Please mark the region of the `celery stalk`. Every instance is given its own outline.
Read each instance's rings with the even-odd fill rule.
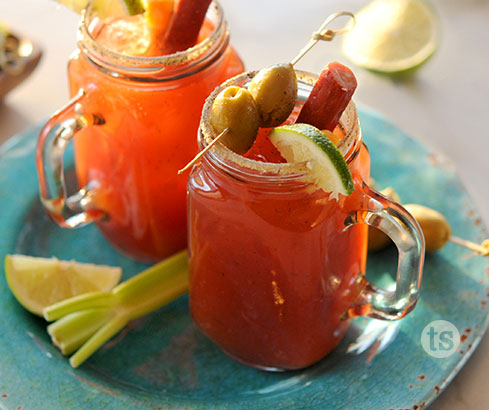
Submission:
[[[90,292],[63,300],[43,309],[43,316],[47,321],[51,321],[59,319],[71,313],[73,313],[88,309],[101,308],[112,308],[115,302],[112,292]]]
[[[88,341],[84,343],[76,353],[71,357],[69,361],[72,367],[76,368],[82,364],[87,359],[101,346],[125,327],[129,320],[127,316],[123,315],[114,317],[98,330]]]
[[[66,355],[76,352],[70,359],[70,364],[76,368],[88,358],[102,345],[126,326],[129,321],[142,316],[178,298],[188,290],[188,252],[184,250],[161,262],[120,284],[109,292],[91,292],[61,301],[45,308],[43,314],[46,320],[55,322],[48,326],[48,332],[54,344]]]
[[[99,309],[97,308],[84,310],[67,315],[48,326],[48,333],[51,337],[54,344],[60,349],[63,354],[67,355],[72,353],[85,343],[91,336],[113,316],[112,312],[107,309]]]

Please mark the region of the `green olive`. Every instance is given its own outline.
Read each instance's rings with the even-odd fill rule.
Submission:
[[[260,70],[255,76],[250,83],[248,89],[254,98],[259,109],[262,127],[274,127],[279,125],[285,121],[292,111],[295,105],[297,97],[297,80],[295,70],[291,64],[278,64]]]
[[[445,217],[440,213],[428,207],[417,204],[407,204],[403,207],[416,219],[422,230],[425,238],[426,252],[433,252],[442,248],[447,242],[451,233],[451,229],[449,224]],[[369,226],[368,239],[368,251],[377,251],[382,249],[390,243],[388,236],[381,231]],[[400,204],[400,199],[396,192],[393,188],[388,187],[380,192],[388,198]]]
[[[260,121],[258,109],[252,96],[248,90],[237,86],[229,86],[219,93],[216,97],[211,108],[210,123],[218,135],[228,128],[228,132],[219,140],[227,147],[238,154],[244,154],[251,148],[256,138]]]
[[[442,248],[447,242],[451,233],[451,229],[449,224],[445,217],[440,213],[430,208],[416,204],[408,204],[404,206],[409,213],[417,220],[423,232],[425,238],[426,250],[429,252],[433,252]]]
[[[378,229],[369,226],[368,231],[368,251],[373,252],[378,251],[386,247],[391,241],[387,235],[383,232]],[[380,192],[381,194],[395,202],[400,203],[400,199],[396,191],[392,187],[388,187],[381,191]]]

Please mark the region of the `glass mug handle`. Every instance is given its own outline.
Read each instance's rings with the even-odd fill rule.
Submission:
[[[78,93],[62,108],[52,115],[41,131],[36,150],[36,164],[38,175],[41,202],[50,216],[58,225],[69,228],[76,228],[101,219],[105,216],[104,212],[96,209],[93,205],[92,194],[88,186],[83,188],[68,197],[65,181],[63,158],[64,153],[69,143],[78,131],[90,125],[99,125],[104,123],[103,119],[96,115],[86,115],[82,113],[81,103],[87,94],[81,88]]]
[[[416,220],[402,206],[364,185],[364,208],[353,213],[346,219],[345,224],[346,228],[359,223],[364,223],[380,230],[390,237],[398,249],[399,255],[395,290],[389,291],[381,289],[368,282],[361,295],[358,303],[350,308],[346,313],[346,317],[365,316],[386,320],[396,320],[401,318],[413,309],[419,296],[425,249],[424,236]]]

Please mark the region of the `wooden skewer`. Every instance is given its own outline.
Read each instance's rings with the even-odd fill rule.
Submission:
[[[479,254],[483,256],[489,256],[489,239],[484,240],[480,245],[473,242],[462,239],[457,237],[451,236],[449,239],[449,241],[458,245],[474,251]]]
[[[210,144],[201,151],[183,168],[178,171],[178,175],[179,175],[184,172],[192,166],[208,151],[225,135],[229,132],[229,128],[227,128],[224,130],[217,136],[214,139]]]
[[[317,31],[313,33],[311,38],[305,46],[291,62],[291,65],[295,65],[299,60],[303,58],[306,53],[320,40],[327,41],[332,41],[336,34],[341,34],[348,31],[352,29],[356,22],[354,14],[348,11],[343,11],[332,14],[328,17]],[[341,16],[347,16],[352,18],[352,24],[344,27],[344,28],[336,30],[326,29],[326,28],[332,21]]]
[[[341,34],[350,30],[356,23],[355,17],[353,13],[346,11],[341,11],[328,16],[321,26],[318,31],[314,32],[306,45],[291,62],[291,65],[295,65],[319,40],[330,41],[338,34]],[[183,168],[178,171],[178,176],[184,172],[194,164],[210,149],[230,130],[227,128],[220,133],[204,150],[200,152]],[[343,28],[335,30],[327,29],[326,28],[332,21],[341,16],[350,16],[353,20],[352,24],[348,25]]]

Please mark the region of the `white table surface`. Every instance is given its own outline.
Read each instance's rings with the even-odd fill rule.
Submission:
[[[400,127],[447,157],[454,163],[485,223],[489,224],[489,0],[431,0],[439,14],[442,30],[442,40],[439,50],[412,82],[398,83],[352,66],[359,82],[355,100],[383,113]],[[0,0],[0,21],[8,22],[12,28],[35,40],[42,46],[44,53],[40,66],[28,80],[9,94],[0,108],[0,142],[41,122],[68,99],[66,63],[71,52],[75,47],[75,38],[78,16],[51,0]],[[251,0],[245,1],[221,0],[232,31],[232,41],[242,57],[248,69],[258,69],[270,64],[290,60],[327,15],[338,10],[358,10],[368,0]],[[474,354],[452,383],[429,408],[435,410],[489,410],[489,337],[486,336]],[[327,62],[335,60],[348,64],[340,50],[340,41],[319,44],[297,67],[318,73]]]

